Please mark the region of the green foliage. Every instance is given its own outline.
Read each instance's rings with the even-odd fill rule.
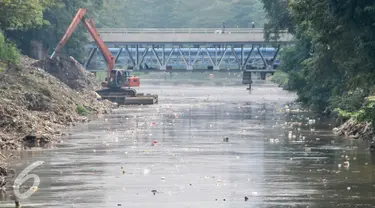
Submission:
[[[284,28],[296,36],[297,43],[293,46],[285,49],[281,55],[281,70],[289,74],[289,83],[292,89],[296,90],[300,101],[308,105],[320,113],[327,108],[334,109],[343,117],[354,117],[360,120],[373,120],[375,115],[372,104],[363,105],[364,97],[374,94],[373,87],[375,83],[375,32],[375,24],[375,4],[371,1],[344,0],[339,3],[334,0],[325,1],[317,0],[282,0],[278,1],[268,0],[262,0],[269,20],[265,27],[267,38],[272,39],[269,34]]]
[[[81,105],[77,105],[77,109],[76,110],[79,115],[85,116],[90,114],[90,111],[85,107]]]
[[[235,0],[231,1],[223,0],[209,0],[205,1],[197,0],[170,0],[166,1],[156,0],[104,0],[104,8],[96,18],[97,27],[137,27],[158,28],[175,27],[192,28],[201,27],[220,28],[225,21],[227,27],[249,27],[254,20],[257,27],[263,27],[265,16],[261,0]]]
[[[288,84],[289,86],[289,75],[287,73],[280,71],[275,72],[272,76],[271,79],[272,82],[277,83],[277,84],[285,89],[288,89],[289,88]]]
[[[6,30],[5,32],[7,36],[17,43],[17,44],[25,54],[30,55],[31,47],[31,41],[40,41],[49,50],[49,54],[53,51],[71,23],[79,8],[87,8],[89,12],[87,17],[95,16],[100,12],[103,5],[103,0],[55,0],[51,1],[47,4],[43,4],[46,6],[43,10],[42,16],[46,24],[41,25],[41,27],[35,27],[26,31],[22,30]],[[84,51],[84,47],[88,40],[88,33],[81,23],[78,28],[74,33],[62,51],[62,53],[75,57],[78,60],[82,60],[85,55]]]
[[[364,91],[360,89],[355,89],[357,90],[347,92],[342,95],[343,96],[338,96],[336,95],[331,97],[330,105],[334,108],[338,108],[338,109],[350,112],[354,112],[361,108],[363,105],[366,96]]]
[[[358,111],[358,115],[356,117],[357,120],[361,122],[370,122],[372,123],[372,127],[375,127],[375,100],[367,99],[362,108]]]
[[[339,108],[336,108],[335,111],[336,112],[338,113],[340,117],[344,119],[348,119],[353,118],[359,122],[371,122],[373,128],[375,128],[375,100],[366,100],[366,101],[362,107],[358,110],[353,112],[351,111],[343,110]]]
[[[46,7],[50,6],[54,4],[54,0],[26,0],[28,1],[22,0],[0,0],[0,28],[8,30],[23,30],[32,28],[42,26],[45,22],[43,18],[43,12],[46,8]]]
[[[264,8],[266,11],[266,15],[268,19],[268,22],[264,25],[265,33],[265,38],[268,39],[272,39],[270,40],[277,39],[279,36],[279,31],[282,30],[286,30],[290,33],[294,33],[295,29],[295,24],[294,26],[293,22],[290,9],[289,10],[288,4],[289,0],[262,0],[263,4],[264,4]]]
[[[18,50],[14,44],[7,42],[6,42],[5,38],[1,32],[0,33],[0,69],[5,69],[8,63],[17,63],[19,62],[20,54]]]

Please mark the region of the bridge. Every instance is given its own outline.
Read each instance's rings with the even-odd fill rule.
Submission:
[[[208,28],[141,28],[137,29],[127,28],[100,28],[98,31],[105,43],[109,43],[109,48],[116,44],[164,44],[168,43],[175,44],[184,44],[188,43],[195,44],[240,44],[245,43],[262,44],[266,42],[264,38],[264,32],[262,28],[228,28],[222,31],[222,29]],[[293,41],[293,36],[284,31],[280,31],[280,38],[277,42],[282,43]]]
[[[113,54],[116,58],[116,63],[117,67],[124,67],[137,70],[146,69],[157,69],[162,70],[182,68],[185,70],[210,69],[214,70],[227,69],[231,69],[242,70],[259,68],[271,70],[277,61],[277,57],[282,45],[293,43],[293,36],[284,31],[280,31],[280,37],[278,41],[266,41],[264,38],[264,31],[260,28],[228,28],[224,29],[206,28],[140,28],[136,29],[132,28],[99,28],[98,32]],[[97,48],[95,43],[92,39],[86,48],[90,51],[85,67],[92,71],[102,71],[105,67],[104,60]],[[267,46],[271,46],[271,54],[267,52]]]

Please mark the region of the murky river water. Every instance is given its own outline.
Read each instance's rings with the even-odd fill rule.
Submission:
[[[257,86],[250,95],[243,86],[233,86],[223,87],[203,86],[143,85],[140,91],[159,94],[159,105],[128,107],[116,110],[114,114],[103,116],[96,120],[71,130],[72,134],[58,149],[22,152],[23,159],[16,167],[18,173],[36,160],[45,162],[31,172],[38,175],[41,181],[36,193],[21,202],[25,207],[110,207],[153,208],[157,207],[172,208],[261,207],[371,207],[375,202],[374,170],[375,161],[363,142],[333,137],[328,123],[317,119],[315,125],[308,126],[308,114],[293,112],[286,112],[285,105],[295,99],[294,95],[273,86]],[[1,203],[1,207],[11,207],[14,203],[9,200]],[[345,160],[349,160],[349,167],[344,167]],[[154,140],[158,141],[156,146],[150,146]],[[228,136],[228,143],[222,140]],[[295,137],[288,134],[291,130]],[[309,130],[315,126],[315,131]]]

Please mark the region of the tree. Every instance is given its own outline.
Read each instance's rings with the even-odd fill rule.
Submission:
[[[103,0],[55,0],[53,4],[49,4],[49,7],[45,8],[43,13],[43,17],[46,24],[44,24],[40,27],[30,29],[26,31],[22,30],[6,30],[5,32],[8,37],[15,41],[22,51],[25,54],[29,55],[31,46],[30,42],[33,40],[43,42],[44,47],[48,49],[50,53],[58,43],[65,33],[72,20],[79,8],[87,8],[89,12],[87,16],[96,16],[100,11],[103,6]],[[72,56],[79,60],[83,60],[86,54],[84,52],[84,47],[88,40],[88,33],[81,23],[61,52]]]
[[[262,0],[269,20],[264,29],[275,32],[281,29],[286,29],[296,37],[297,44],[284,51],[281,57],[281,69],[289,74],[289,82],[297,92],[299,100],[320,112],[327,108],[333,110],[338,108],[342,112],[347,112],[357,115],[356,111],[363,112],[361,104],[365,97],[374,94],[375,76],[375,28],[375,4],[371,1],[344,0],[339,2],[335,0],[324,1],[318,0],[306,0],[280,1]],[[362,117],[375,122],[375,115]],[[265,35],[269,37],[270,32]]]
[[[98,17],[97,21],[99,27],[160,27],[195,28],[200,27],[221,28],[222,22],[226,22],[228,27],[236,27],[238,21],[241,27],[248,27],[253,20],[261,28],[265,19],[265,14],[260,0],[235,0],[231,1],[219,0],[211,0],[207,1],[195,0],[191,0],[187,1],[183,0],[158,1],[152,0],[140,0],[136,1],[130,0],[105,0],[105,4],[103,12]]]
[[[280,29],[281,30],[287,30],[290,34],[295,34],[295,25],[293,22],[289,5],[288,5],[290,0],[262,0],[268,21],[264,26],[265,32],[265,38],[268,39],[277,39],[279,34]],[[274,36],[271,35],[274,34]]]
[[[48,7],[54,4],[54,0],[26,0],[28,1],[20,0],[0,0],[0,28],[4,30],[24,30],[37,27],[42,26],[45,22],[43,18],[43,11]]]

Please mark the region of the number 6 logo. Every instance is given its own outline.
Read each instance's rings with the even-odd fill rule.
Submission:
[[[28,173],[37,167],[43,164],[45,162],[43,161],[38,161],[36,162],[35,162],[29,166],[20,173],[15,180],[14,185],[14,192],[16,196],[17,197],[21,199],[25,199],[29,197],[33,194],[34,194],[36,190],[31,189],[26,192],[22,194],[21,194],[19,189],[22,184],[31,178],[35,179],[32,187],[38,187],[40,183],[40,177],[35,174],[29,174],[28,176]]]

